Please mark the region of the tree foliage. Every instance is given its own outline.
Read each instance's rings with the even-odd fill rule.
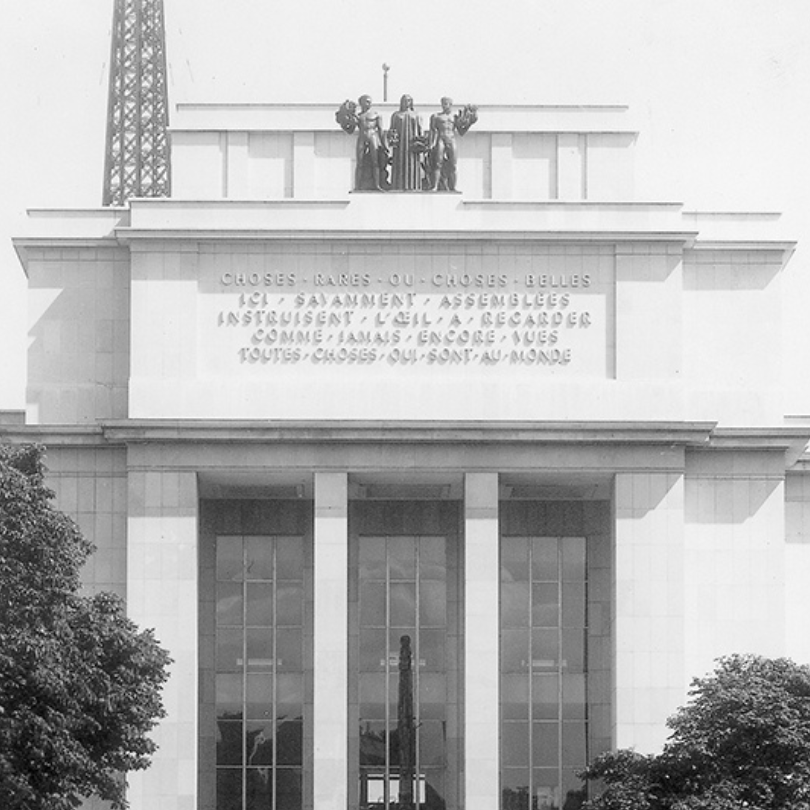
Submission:
[[[671,734],[660,755],[646,756],[625,749],[599,757],[583,775],[588,779],[602,781],[603,793],[585,805],[592,810],[781,810],[810,810],[810,667],[798,665],[787,659],[768,659],[752,655],[735,655],[719,659],[713,675],[692,681],[689,702],[667,721]]]
[[[141,631],[125,616],[122,600],[110,593],[81,596],[79,571],[93,548],[70,519],[51,506],[52,493],[45,487],[42,447],[0,445],[0,806],[6,810],[66,810],[77,806],[85,796],[98,795],[119,808],[126,806],[124,772],[147,767],[155,745],[146,735],[164,713],[159,691],[167,676],[168,657],[149,631]]]

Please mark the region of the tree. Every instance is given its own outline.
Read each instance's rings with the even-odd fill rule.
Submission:
[[[719,659],[713,675],[692,681],[689,702],[666,723],[673,730],[660,755],[646,756],[627,750],[601,755],[582,775],[589,780],[600,780],[605,790],[585,805],[591,810],[790,810],[810,810],[810,667],[799,665],[787,659],[769,659],[752,655],[734,655]]]
[[[93,549],[74,523],[50,504],[53,494],[45,486],[42,447],[0,445],[0,806],[6,810],[64,810],[78,806],[84,796],[96,795],[111,801],[114,808],[125,808],[125,772],[147,767],[155,745],[146,735],[164,713],[159,694],[170,660],[149,631],[140,631],[125,615],[122,600],[108,592],[89,597],[81,596],[79,570]]]

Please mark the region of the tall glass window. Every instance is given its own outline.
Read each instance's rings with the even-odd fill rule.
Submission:
[[[216,542],[216,719],[217,810],[299,810],[302,806],[303,701],[304,697],[303,646],[304,591],[303,538],[286,536],[219,536]]]
[[[430,536],[359,537],[359,719],[360,808],[387,808],[393,804],[441,810],[445,807],[447,744],[447,652],[448,618],[446,538]]]
[[[587,739],[586,662],[587,572],[585,539],[576,537],[501,537],[501,780],[502,810],[576,810],[584,799],[581,781],[576,775],[588,762]]]

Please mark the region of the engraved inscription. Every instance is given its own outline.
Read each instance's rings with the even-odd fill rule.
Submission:
[[[223,273],[219,276],[220,301],[216,313],[216,329],[232,348],[235,362],[250,365],[306,363],[321,366],[437,367],[477,365],[487,367],[508,366],[563,367],[575,365],[584,345],[579,335],[604,326],[592,309],[590,274],[525,274],[513,277],[495,273],[392,274],[380,279],[369,273],[314,273],[305,278],[292,273]]]

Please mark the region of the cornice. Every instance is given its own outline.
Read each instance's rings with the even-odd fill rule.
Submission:
[[[24,443],[34,442],[53,447],[91,448],[136,446],[146,444],[219,444],[334,445],[495,446],[645,447],[678,448],[701,453],[737,451],[782,453],[786,468],[807,470],[810,459],[801,457],[810,440],[810,427],[723,428],[709,421],[662,422],[650,421],[515,422],[505,421],[366,421],[320,420],[316,421],[258,420],[133,419],[106,421],[91,425],[0,425],[0,442]]]
[[[715,422],[546,422],[370,421],[202,420],[166,419],[162,420],[118,420],[83,426],[37,425],[18,425],[0,426],[0,438],[16,442],[29,441],[63,445],[123,445],[148,442],[181,442],[232,443],[260,441],[278,443],[323,443],[456,444],[460,443],[629,445],[704,446],[710,439]]]
[[[529,242],[584,242],[601,244],[623,242],[668,242],[692,246],[698,233],[691,231],[635,231],[519,230],[513,231],[491,230],[448,230],[440,231],[376,229],[372,231],[356,230],[291,229],[286,230],[186,229],[146,229],[120,228],[115,232],[119,242],[196,240],[201,241],[337,241],[366,242],[395,240],[410,242],[472,241]]]

